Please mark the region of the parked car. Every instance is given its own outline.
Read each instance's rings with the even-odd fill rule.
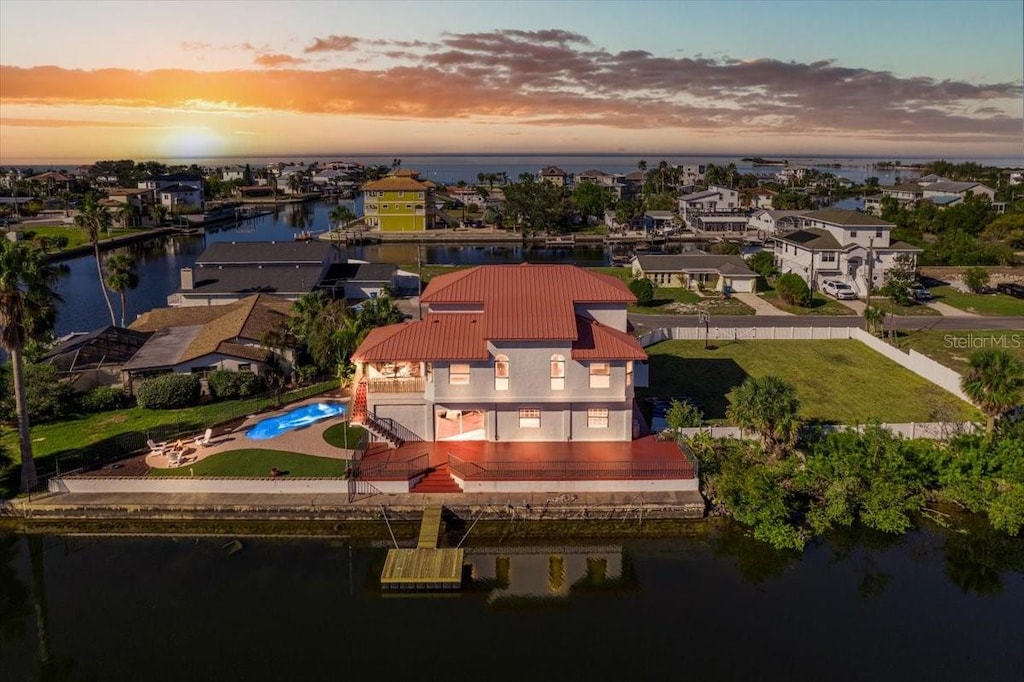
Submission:
[[[837,280],[825,280],[822,285],[822,289],[826,294],[830,295],[839,300],[851,300],[857,298],[856,294],[850,285]]]
[[[1001,283],[996,285],[996,291],[999,293],[1005,294],[1019,298],[1024,298],[1024,285],[1006,282],[1007,283]]]
[[[931,292],[921,284],[911,285],[911,294],[913,299],[917,301],[928,301],[933,299],[934,297]]]

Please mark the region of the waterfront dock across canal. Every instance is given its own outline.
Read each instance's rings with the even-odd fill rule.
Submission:
[[[460,548],[437,548],[441,524],[442,504],[433,504],[426,507],[422,517],[417,547],[413,549],[397,548],[388,551],[381,577],[381,585],[383,590],[456,590],[461,588],[464,550]]]

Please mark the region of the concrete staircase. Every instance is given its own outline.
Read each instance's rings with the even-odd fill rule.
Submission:
[[[429,471],[426,476],[419,481],[410,491],[413,493],[462,493],[462,490],[450,475],[446,464],[440,464]]]

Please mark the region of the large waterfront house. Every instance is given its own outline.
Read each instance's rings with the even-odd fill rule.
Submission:
[[[175,307],[222,305],[233,303],[257,293],[268,293],[293,301],[315,290],[324,290],[333,297],[357,301],[380,296],[385,289],[411,288],[416,285],[401,280],[396,266],[389,264],[346,262],[338,248],[329,241],[314,240],[286,242],[219,242],[212,244],[199,257],[193,266],[180,268],[181,284],[179,289],[168,298],[168,305]]]
[[[678,200],[679,215],[691,230],[701,232],[741,232],[747,229],[747,218],[741,208],[738,190],[711,185],[707,190],[683,195]]]
[[[367,227],[385,232],[423,231],[434,228],[438,218],[434,198],[434,183],[420,180],[417,173],[404,169],[392,175],[364,184],[362,188],[364,199],[364,221]]]
[[[756,291],[756,280],[757,276],[740,256],[708,254],[699,252],[677,255],[636,255],[630,263],[632,274],[635,279],[648,279],[657,287],[682,288],[693,290],[702,290],[752,293]]]
[[[178,308],[158,308],[145,313],[129,326],[131,330],[150,334],[143,345],[122,367],[125,386],[131,391],[136,381],[169,372],[201,374],[217,369],[263,373],[273,364],[279,369],[288,367],[295,360],[291,349],[264,346],[268,334],[283,328],[291,316],[292,302],[279,297],[257,294],[228,305]]]
[[[986,199],[992,203],[995,210],[999,213],[1005,212],[1005,203],[995,201],[995,190],[979,182],[955,182],[936,175],[927,175],[916,181],[881,187],[881,195],[865,197],[865,210],[876,215],[881,215],[883,199],[893,199],[901,206],[912,207],[922,201],[927,201],[940,208],[958,205],[971,196]]]
[[[755,230],[761,235],[769,236],[799,229],[801,225],[801,217],[811,212],[807,210],[775,210],[763,209],[754,212],[748,219],[748,229]]]
[[[809,212],[801,217],[801,229],[776,236],[774,244],[775,261],[781,272],[798,274],[814,289],[824,279],[836,279],[849,283],[861,297],[867,295],[869,276],[876,289],[884,284],[886,272],[895,265],[896,257],[902,254],[911,256],[915,263],[920,249],[909,244],[891,240],[892,224],[871,215],[849,210],[829,208]]]
[[[459,491],[694,489],[691,468],[674,442],[657,442],[651,437],[634,440],[641,428],[634,410],[634,389],[647,383],[646,353],[627,331],[627,306],[636,299],[620,279],[567,265],[519,265],[482,266],[433,278],[421,297],[428,309],[421,320],[374,329],[351,356],[356,366],[353,418],[407,452],[435,458],[432,469],[456,480]],[[385,453],[388,462],[401,455]],[[594,477],[611,479],[595,484]]]
[[[204,203],[203,184],[203,177],[198,174],[180,172],[155,176],[138,182],[138,188],[154,190],[157,202],[170,209],[203,208]]]

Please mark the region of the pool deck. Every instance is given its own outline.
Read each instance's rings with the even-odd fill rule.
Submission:
[[[243,449],[267,449],[287,451],[337,459],[350,459],[353,452],[332,446],[324,440],[324,432],[330,427],[345,421],[341,415],[321,420],[307,426],[289,431],[271,439],[263,440],[251,440],[245,437],[246,432],[259,422],[311,404],[327,401],[347,401],[350,392],[346,389],[337,395],[319,396],[287,405],[281,409],[249,416],[242,423],[227,431],[215,430],[210,445],[202,446],[195,441],[203,436],[201,432],[190,438],[182,439],[183,455],[180,466],[188,466],[216,454]],[[145,464],[151,468],[171,468],[170,455],[145,454]]]

